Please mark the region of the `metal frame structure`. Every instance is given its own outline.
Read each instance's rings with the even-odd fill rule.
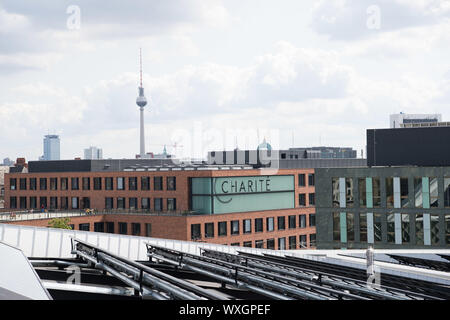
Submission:
[[[450,272],[450,262],[438,261],[427,259],[412,257],[389,254],[387,255],[401,264],[403,265],[407,265],[415,267],[419,267],[433,270],[446,272]]]
[[[326,272],[323,268],[318,268],[313,264],[304,266],[300,266],[296,263],[295,258],[287,256],[283,257],[242,253],[238,255],[225,253],[213,250],[203,249],[201,256],[186,253],[153,245],[147,244],[148,256],[152,259],[170,264],[182,269],[200,273],[222,283],[261,294],[269,298],[276,299],[337,300],[428,300],[443,299],[438,295],[429,295],[417,290],[411,290],[407,288],[391,287],[386,285],[374,286],[369,286],[365,280],[360,280],[333,272],[331,264]]]

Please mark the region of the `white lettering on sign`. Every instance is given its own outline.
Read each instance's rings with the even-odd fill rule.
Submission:
[[[248,178],[250,179],[238,180],[231,180],[233,179],[226,180],[221,183],[221,190],[224,194],[247,193],[271,192],[270,186],[270,182],[271,182],[270,178]]]

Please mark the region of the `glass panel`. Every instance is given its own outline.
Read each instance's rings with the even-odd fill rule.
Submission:
[[[251,233],[251,221],[250,219],[246,219],[245,221],[244,219],[244,233]]]
[[[377,243],[378,242],[382,241],[382,235],[381,218],[381,214],[374,214],[374,239]]]
[[[422,177],[417,177],[415,178],[414,179],[414,189],[415,207],[418,208],[422,208],[423,206],[422,184]]]
[[[332,197],[333,207],[340,207],[340,191],[339,182],[339,178],[332,178]]]
[[[360,178],[358,179],[359,197],[360,207],[366,207],[367,205],[366,185],[366,179],[364,178]]]
[[[439,245],[439,215],[437,214],[431,214],[430,217],[430,224],[431,244],[433,245]]]
[[[201,228],[200,224],[192,224],[191,227],[191,240],[197,240],[201,238]]]
[[[346,207],[353,207],[354,205],[353,183],[353,179],[351,178],[347,178],[345,179],[346,183]]]
[[[234,235],[238,235],[239,233],[239,221],[235,220],[236,221],[231,221],[231,234]]]
[[[218,225],[219,232],[219,236],[226,236],[227,234],[227,222],[219,222]]]
[[[340,242],[341,239],[340,234],[340,213],[335,213],[337,212],[333,213],[333,240],[336,241]]]
[[[268,232],[273,231],[274,231],[274,219],[273,217],[269,217],[268,219],[267,217],[266,224],[267,230]]]
[[[262,232],[263,230],[263,220],[262,218],[258,218],[256,219],[255,220],[255,232]]]
[[[429,179],[430,183],[429,184],[430,202],[430,207],[438,207],[438,181],[436,177],[430,177]]]
[[[395,241],[395,221],[394,214],[388,214],[387,217],[387,241],[390,243],[394,243]]]
[[[373,200],[373,207],[380,207],[381,205],[381,191],[380,178],[372,178],[372,182]]]
[[[386,204],[388,208],[393,208],[394,206],[394,199],[393,182],[393,178],[391,177],[387,178],[386,179]]]
[[[205,236],[206,238],[210,238],[214,237],[214,224],[212,223],[205,223]]]
[[[402,243],[409,243],[410,241],[410,219],[409,214],[402,214],[401,217],[402,238]]]
[[[367,242],[367,214],[365,213],[360,213],[359,219],[360,227],[360,242]]]
[[[278,249],[281,250],[285,250],[286,248],[286,238],[282,237],[284,238],[278,238]]]
[[[445,177],[444,180],[444,207],[450,207],[450,179],[449,177]]]
[[[289,249],[296,249],[296,236],[290,236],[289,239]]]
[[[117,180],[117,190],[124,190],[124,178],[120,177],[118,177]]]
[[[409,206],[409,195],[408,178],[400,178],[400,191],[401,203],[401,207],[404,208]]]
[[[423,245],[424,243],[424,238],[423,219],[423,214],[416,214],[415,224],[416,240],[416,244],[419,245]]]
[[[306,228],[306,215],[304,214],[302,215],[300,215],[299,218],[300,222],[299,220],[299,227],[302,228]]]
[[[283,216],[277,218],[278,222],[277,220],[278,224],[278,230],[285,230],[285,217]]]
[[[354,241],[355,239],[354,218],[354,213],[347,213],[347,241]]]
[[[450,244],[450,215],[448,214],[446,214],[445,217],[445,227],[446,243],[447,245]]]

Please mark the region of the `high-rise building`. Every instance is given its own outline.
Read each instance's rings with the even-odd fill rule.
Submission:
[[[40,159],[45,160],[60,160],[60,139],[58,135],[46,135],[44,138],[43,143],[44,153],[42,158]]]
[[[84,150],[84,159],[92,160],[93,159],[103,159],[103,155],[102,150],[103,149],[92,146]]]

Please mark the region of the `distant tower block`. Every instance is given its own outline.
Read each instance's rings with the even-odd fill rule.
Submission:
[[[139,95],[136,100],[136,104],[140,107],[140,157],[143,158],[146,156],[145,151],[145,144],[144,125],[144,108],[147,104],[147,100],[145,96],[144,95],[144,89],[142,83],[142,59],[141,48],[140,51],[140,78]]]

